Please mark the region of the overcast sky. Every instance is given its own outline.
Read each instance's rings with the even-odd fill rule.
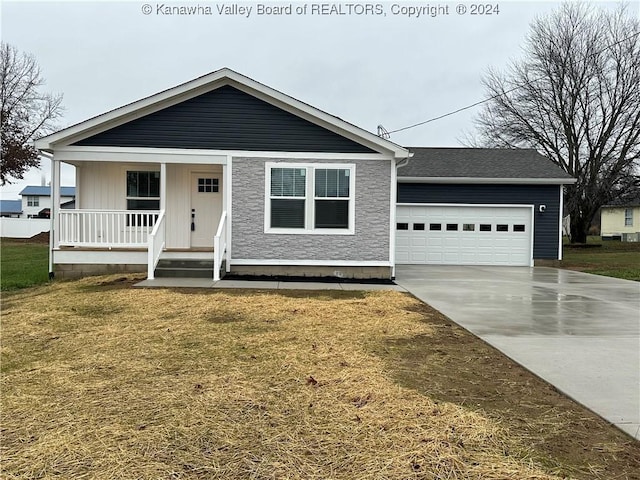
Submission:
[[[290,2],[146,1],[103,1],[34,2],[22,1],[2,1],[2,40],[36,57],[47,83],[47,90],[64,94],[65,113],[60,127],[67,126],[226,66],[374,133],[380,124],[391,131],[455,110],[485,98],[480,78],[489,66],[501,68],[521,56],[523,42],[532,18],[556,9],[559,3],[550,1],[529,2],[511,1],[491,2],[491,14],[472,15],[473,3],[463,2],[466,13],[458,13],[459,2],[400,2],[360,3],[294,0]],[[393,135],[390,139],[404,146],[458,146],[465,132],[472,132],[476,108]],[[2,199],[18,198],[19,191],[27,184],[40,184],[42,172],[33,169],[20,184],[3,187]],[[258,14],[258,5],[291,7],[291,14],[272,15]],[[168,7],[197,6],[197,15],[167,14]],[[219,7],[244,7],[243,15],[220,15]],[[63,185],[74,185],[73,167],[63,168]],[[358,14],[369,5],[380,5],[379,15]],[[42,171],[50,180],[49,162],[43,162]],[[410,13],[407,7],[426,7],[418,18],[415,8]],[[602,7],[613,8],[613,2],[598,2]]]

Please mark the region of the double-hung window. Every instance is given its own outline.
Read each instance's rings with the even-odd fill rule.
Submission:
[[[302,164],[266,163],[265,232],[270,233],[336,234],[354,234],[354,199],[355,165],[329,164]]]
[[[127,171],[126,177],[127,185],[127,194],[126,198],[127,204],[127,210],[159,210],[160,206],[160,171]],[[152,226],[155,222],[157,216],[151,217],[144,215],[136,215],[127,219],[127,223],[137,226]]]
[[[160,205],[160,171],[127,171],[127,210],[158,210]]]
[[[27,206],[32,207],[38,207],[39,205],[39,197],[37,196],[28,196],[27,199]]]
[[[624,214],[624,225],[627,226],[633,226],[633,209],[629,208],[626,208]]]

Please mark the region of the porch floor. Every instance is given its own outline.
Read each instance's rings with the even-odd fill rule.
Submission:
[[[211,279],[197,278],[157,278],[153,280],[144,280],[134,285],[135,287],[148,288],[211,288],[266,289],[309,290],[333,290],[364,291],[384,290],[407,291],[398,285],[385,284],[333,283],[317,282],[279,281],[222,280],[215,282]]]

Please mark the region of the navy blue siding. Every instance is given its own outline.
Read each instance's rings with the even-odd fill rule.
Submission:
[[[338,153],[372,153],[371,149],[292,114],[230,86],[224,86],[217,89],[79,141],[74,145],[89,146],[108,146],[246,150],[253,151],[327,152]]]
[[[560,185],[479,185],[456,184],[416,184],[398,183],[398,203],[445,203],[478,204],[518,204],[535,205],[534,214],[534,259],[558,259],[560,192]],[[546,205],[546,211],[542,213],[538,212],[539,205]]]

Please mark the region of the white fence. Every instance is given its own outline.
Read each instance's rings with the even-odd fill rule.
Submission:
[[[33,218],[10,218],[2,217],[0,220],[0,236],[8,238],[30,238],[42,232],[46,232],[50,231],[51,222],[49,219]]]

